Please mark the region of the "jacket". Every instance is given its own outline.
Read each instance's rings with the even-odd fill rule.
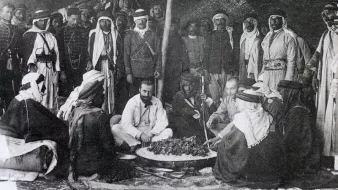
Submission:
[[[161,73],[161,50],[160,48],[161,42],[159,38],[156,33],[150,30],[146,31],[143,40],[140,36],[136,31],[129,30],[126,35],[124,41],[124,59],[126,74],[131,74],[135,77],[141,78],[145,78],[154,76],[155,71]],[[153,51],[156,55],[153,55],[150,49],[146,43],[143,43],[142,47],[138,48],[144,39],[146,40]]]

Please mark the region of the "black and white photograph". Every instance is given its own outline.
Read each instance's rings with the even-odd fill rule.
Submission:
[[[9,190],[190,190],[279,189],[338,189],[338,66],[338,0],[0,0],[0,190]]]

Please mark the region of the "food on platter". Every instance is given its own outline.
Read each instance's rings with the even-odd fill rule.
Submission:
[[[155,154],[156,155],[174,155],[178,156],[185,155],[190,156],[205,157],[209,155],[210,151],[207,146],[205,146],[197,142],[195,136],[189,138],[175,139],[167,139],[151,143],[147,150]]]

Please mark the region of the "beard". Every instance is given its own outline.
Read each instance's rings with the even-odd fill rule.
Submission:
[[[140,95],[140,97],[142,101],[142,102],[146,104],[150,102],[152,97],[150,96],[146,96]]]

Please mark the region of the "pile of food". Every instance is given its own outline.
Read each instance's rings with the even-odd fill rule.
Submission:
[[[168,139],[151,143],[147,150],[154,153],[156,155],[184,155],[182,154],[188,155],[204,157],[208,156],[208,155],[210,151],[207,146],[201,144],[196,141],[196,137],[194,135],[193,137],[180,139]]]

